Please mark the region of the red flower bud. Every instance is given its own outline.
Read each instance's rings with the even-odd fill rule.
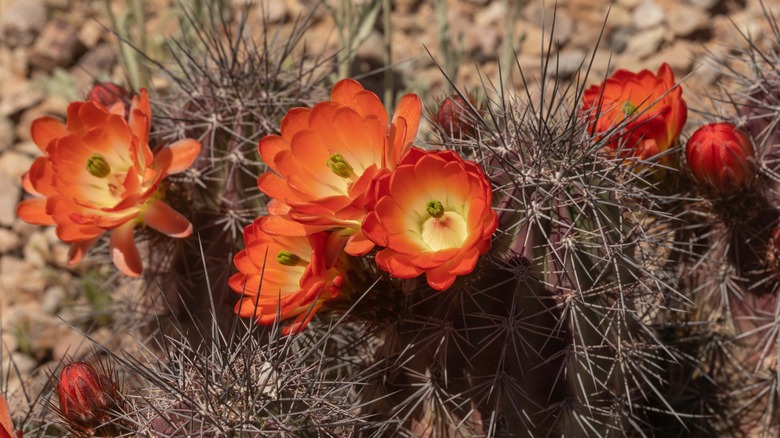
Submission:
[[[117,410],[119,401],[118,387],[112,379],[97,372],[93,366],[80,362],[75,362],[65,366],[61,372],[57,390],[60,407],[60,414],[74,430],[86,430],[106,427],[111,417],[110,411]]]
[[[457,138],[469,137],[475,135],[477,121],[469,105],[464,98],[457,94],[453,94],[442,101],[439,107],[438,113],[436,115],[436,121],[446,135]]]
[[[130,99],[133,96],[126,90],[117,85],[110,82],[98,82],[92,88],[87,97],[87,101],[97,102],[107,108],[111,113],[124,113],[125,109],[125,101]]]
[[[729,123],[715,123],[702,126],[696,130],[689,140],[686,147],[686,154],[689,170],[697,182],[718,194],[725,194],[732,193],[746,187],[752,180],[756,172],[754,151],[750,139],[741,131]]]

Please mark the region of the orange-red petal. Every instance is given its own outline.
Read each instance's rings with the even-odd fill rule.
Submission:
[[[135,223],[130,221],[114,230],[111,234],[110,241],[110,252],[114,263],[121,272],[131,277],[138,277],[142,272],[143,267],[141,258],[135,243],[133,233]]]
[[[191,235],[193,230],[192,225],[189,220],[161,200],[153,200],[145,209],[143,213],[143,222],[147,225],[162,233],[175,238],[183,238]]]

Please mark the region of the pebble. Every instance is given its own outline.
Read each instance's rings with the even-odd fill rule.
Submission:
[[[41,309],[45,312],[52,315],[56,315],[57,311],[61,308],[64,301],[67,297],[67,292],[62,286],[57,285],[46,288],[41,304]]]
[[[1,371],[3,376],[24,376],[30,374],[37,366],[38,362],[30,355],[20,352],[14,352],[9,356],[3,356]]]
[[[0,154],[0,174],[9,176],[15,179],[20,180],[23,175],[28,171],[34,160],[32,157],[14,150],[8,150]]]
[[[626,46],[625,53],[636,59],[643,59],[655,53],[663,42],[665,37],[667,34],[667,29],[663,26],[659,26],[654,28],[642,31],[629,38]]]
[[[14,251],[21,246],[21,241],[19,237],[16,233],[9,229],[5,228],[0,228],[0,254],[5,254]]]
[[[708,27],[710,18],[708,14],[701,9],[683,4],[681,4],[669,11],[669,29],[676,35],[680,37],[686,37],[697,31]]]
[[[15,129],[13,123],[6,117],[0,116],[0,152],[1,152],[9,148],[13,143],[15,139]]]
[[[36,231],[30,235],[24,245],[23,252],[25,261],[37,268],[42,268],[46,266],[50,258],[50,250],[48,240],[43,231]]]
[[[23,110],[31,107],[42,101],[45,97],[45,91],[35,88],[29,81],[23,78],[6,78],[0,85],[0,113],[11,117],[17,114]]]
[[[558,76],[559,77],[569,77],[578,71],[581,65],[583,65],[583,61],[587,55],[586,51],[579,49],[567,49],[562,51],[561,51],[557,58],[557,70],[555,67],[555,60],[552,61],[553,63],[550,73]]]
[[[0,225],[10,227],[16,220],[16,207],[21,198],[21,182],[19,179],[9,175],[4,174],[0,174],[0,187],[3,187],[0,191]]]
[[[640,30],[646,29],[661,25],[665,21],[666,16],[663,10],[652,0],[646,0],[633,10],[633,22],[635,27]]]
[[[705,10],[709,10],[714,8],[720,4],[722,0],[684,0],[688,3],[701,9]]]
[[[0,257],[0,296],[9,298],[9,304],[34,296],[36,297],[43,293],[47,284],[40,269],[36,269],[33,265],[18,257],[11,255],[4,255]],[[2,321],[5,327],[6,322]]]
[[[105,31],[106,33],[104,26],[96,20],[87,18],[77,31],[77,36],[81,44],[87,49],[91,49],[97,45],[103,38]]]
[[[6,7],[0,17],[0,34],[5,45],[10,47],[25,46],[30,46],[35,40],[35,38],[44,27],[46,23],[46,8],[44,4],[41,0],[16,0]]]
[[[69,23],[62,19],[55,19],[47,23],[40,35],[36,40],[32,53],[30,55],[30,64],[43,70],[50,71],[57,67],[66,67],[72,64],[82,47],[76,31]]]

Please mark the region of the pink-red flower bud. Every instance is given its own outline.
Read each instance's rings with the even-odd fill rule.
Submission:
[[[81,362],[73,362],[62,369],[57,387],[57,392],[60,408],[60,414],[74,430],[94,430],[107,426],[111,417],[111,412],[118,409],[120,399],[117,384],[109,377],[100,373],[91,365]]]
[[[87,97],[87,101],[97,102],[107,108],[112,112],[124,112],[125,108],[125,100],[129,101],[132,96],[128,91],[113,83],[109,82],[99,82],[94,84]]]
[[[453,94],[442,101],[436,115],[436,121],[446,135],[455,138],[472,137],[476,131],[476,119],[472,112],[469,104],[464,98],[457,94]]]
[[[704,125],[696,130],[689,140],[686,147],[686,155],[688,166],[692,175],[697,182],[717,194],[726,194],[733,193],[748,186],[755,176],[756,170],[754,149],[748,136],[731,124],[723,122]]]

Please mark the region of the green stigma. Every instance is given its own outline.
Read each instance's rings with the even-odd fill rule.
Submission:
[[[442,217],[444,213],[444,209],[442,203],[437,200],[431,200],[426,203],[426,210],[431,217],[438,219]]]
[[[631,116],[635,113],[637,109],[630,101],[626,101],[623,106],[622,110],[627,117]]]
[[[294,266],[298,265],[301,261],[300,257],[294,254],[287,251],[281,250],[276,256],[277,261],[282,265],[287,266]]]
[[[86,166],[87,169],[90,174],[98,178],[104,178],[110,174],[111,170],[110,166],[106,160],[101,154],[95,153],[88,158]]]
[[[354,170],[351,165],[347,162],[341,154],[332,154],[329,158],[327,162],[327,166],[337,175],[343,178],[349,178],[355,175]]]

